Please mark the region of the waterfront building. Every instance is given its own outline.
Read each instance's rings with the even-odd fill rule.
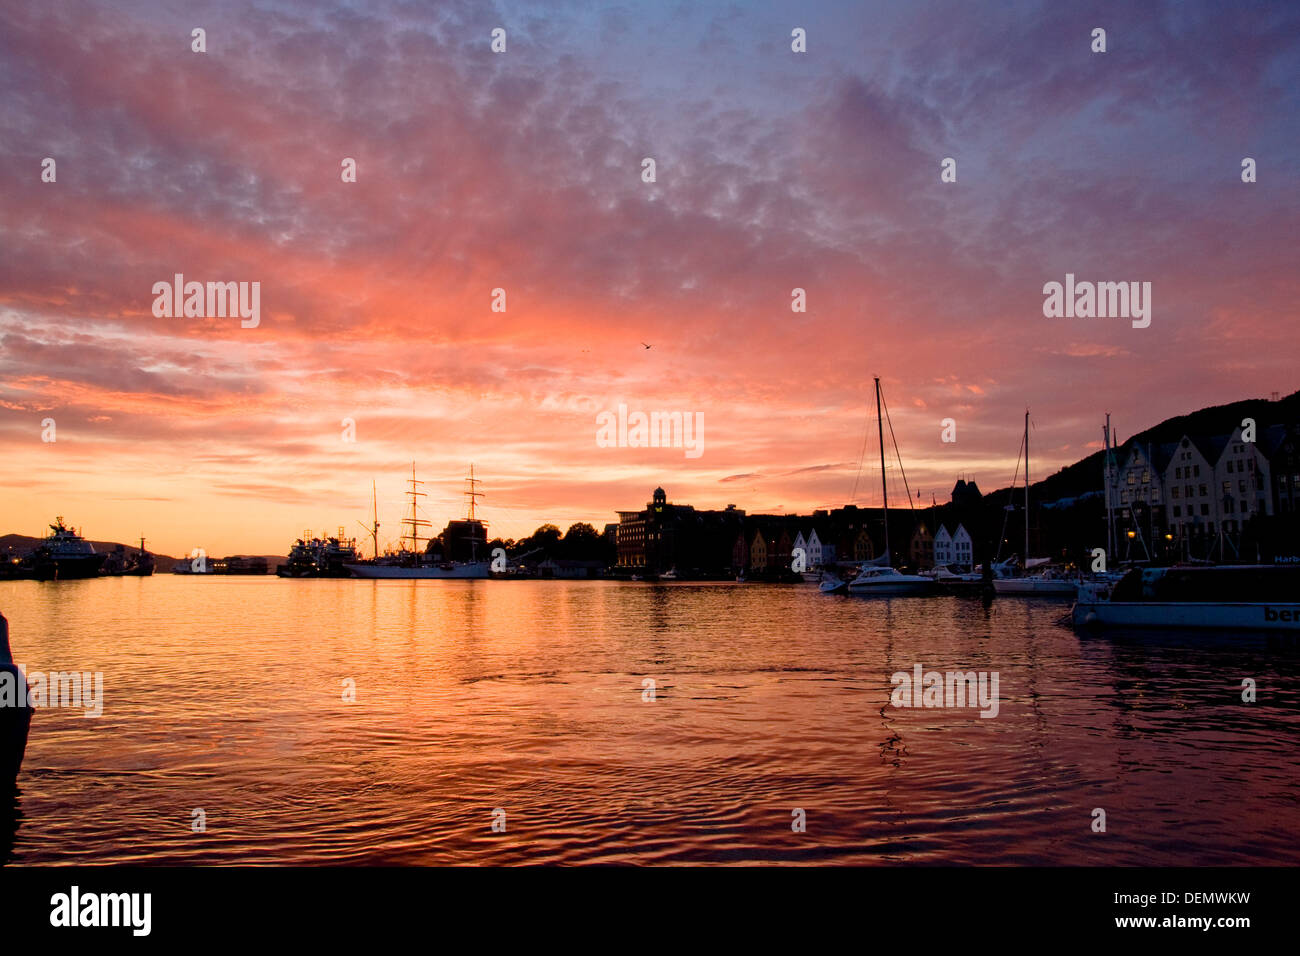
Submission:
[[[952,536],[945,525],[940,525],[933,542],[933,558],[935,566],[942,567],[955,563]]]
[[[1242,529],[1242,525],[1255,514],[1272,515],[1274,511],[1271,489],[1270,462],[1260,449],[1257,441],[1242,441],[1242,429],[1238,426],[1228,437],[1214,466],[1214,484],[1221,531],[1235,537]]]
[[[1269,463],[1269,479],[1264,482],[1273,505],[1275,514],[1293,514],[1300,510],[1300,425],[1275,425],[1265,430],[1260,439],[1261,451]]]
[[[958,524],[956,531],[952,534],[952,546],[953,560],[949,562],[970,571],[974,566],[972,537],[962,524]]]
[[[669,503],[664,488],[655,489],[645,508],[638,511],[618,511],[619,522],[614,531],[618,567],[656,574],[675,569],[684,573],[720,574],[735,566],[735,541],[743,526],[746,513],[730,504],[723,510],[698,510],[691,506]]]

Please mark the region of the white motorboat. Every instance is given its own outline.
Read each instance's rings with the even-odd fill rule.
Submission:
[[[897,595],[922,594],[931,592],[936,586],[932,579],[918,575],[905,574],[891,567],[867,567],[847,585],[848,593],[866,595]]]

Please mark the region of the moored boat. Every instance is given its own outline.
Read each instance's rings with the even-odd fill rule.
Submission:
[[[906,574],[891,567],[865,567],[860,574],[847,584],[848,593],[863,595],[916,595],[930,593],[935,589],[935,583],[932,579],[917,575]]]
[[[1070,573],[1064,569],[1048,567],[1034,573],[1019,576],[995,577],[992,583],[996,594],[1001,595],[1040,597],[1073,597],[1077,592],[1080,581],[1078,576]]]
[[[56,523],[50,525],[51,533],[32,553],[24,562],[30,570],[30,576],[40,580],[65,580],[97,577],[108,555],[95,552],[94,547],[72,527],[65,525],[62,516],[56,518]]]
[[[833,572],[828,570],[823,572],[819,584],[819,590],[823,593],[831,594],[842,593],[846,591],[848,586],[847,582],[842,579]]]
[[[1163,568],[1134,568],[1113,584],[1104,581],[1081,585],[1072,612],[1073,624],[1082,627],[1153,629],[1197,629],[1282,631],[1300,635],[1300,566],[1272,565],[1241,565],[1233,566],[1179,566]]]
[[[465,494],[469,500],[467,519],[449,524],[444,545],[450,555],[462,551],[458,541],[468,541],[469,560],[444,557],[433,550],[440,539],[423,537],[421,531],[432,526],[429,521],[419,516],[418,498],[427,495],[417,489],[425,483],[415,478],[414,463],[407,493],[410,500],[410,515],[403,519],[404,532],[401,548],[368,561],[359,560],[345,563],[341,566],[356,577],[371,579],[486,579],[491,577],[491,562],[477,557],[481,548],[486,550],[486,524],[476,516],[476,499],[484,494],[477,490],[478,479],[474,478],[472,464]],[[427,548],[421,548],[421,541],[427,542]],[[457,540],[450,540],[452,533],[457,535]]]
[[[889,535],[888,498],[883,437],[884,416],[882,395],[879,376],[874,378],[877,409],[878,437],[881,468],[882,506],[884,518],[884,550],[879,557],[866,563],[857,575],[847,585],[847,591],[852,594],[867,596],[878,595],[919,595],[933,592],[935,585],[932,579],[918,575],[906,574],[890,566],[892,555]],[[894,451],[898,452],[896,440]],[[899,457],[901,467],[901,453]]]

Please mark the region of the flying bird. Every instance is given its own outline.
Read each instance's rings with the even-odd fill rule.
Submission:
[[[652,346],[643,342],[641,342],[645,349],[650,349]]]

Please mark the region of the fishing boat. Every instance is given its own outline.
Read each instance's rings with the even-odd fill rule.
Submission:
[[[888,493],[884,458],[882,399],[880,380],[876,375],[875,382],[884,521],[884,552],[880,557],[867,563],[847,585],[848,593],[866,596],[924,594],[933,591],[935,585],[931,579],[917,575],[906,574],[890,566],[891,556],[888,521]]]
[[[468,513],[465,521],[455,521],[448,524],[451,533],[469,541],[470,560],[444,559],[431,550],[436,539],[420,534],[423,529],[432,528],[429,521],[419,517],[418,498],[427,495],[418,488],[425,483],[416,479],[414,462],[406,493],[410,500],[410,513],[403,521],[402,545],[397,552],[389,552],[370,561],[356,561],[342,565],[356,577],[378,579],[486,579],[490,577],[490,561],[478,559],[479,547],[486,548],[486,524],[476,516],[476,500],[484,494],[478,491],[472,464],[467,482]],[[446,541],[448,549],[453,550],[454,541]],[[421,541],[428,543],[428,547],[421,548]]]
[[[94,547],[73,528],[65,525],[60,515],[54,524],[49,525],[51,533],[31,554],[26,561],[31,577],[40,580],[57,580],[80,579],[97,577],[108,555],[95,552]]]
[[[1116,583],[1099,582],[1081,585],[1071,614],[1074,625],[1087,628],[1175,629],[1208,629],[1230,631],[1277,631],[1300,634],[1300,565],[1238,565],[1234,566],[1178,566],[1162,568],[1132,568]]]

